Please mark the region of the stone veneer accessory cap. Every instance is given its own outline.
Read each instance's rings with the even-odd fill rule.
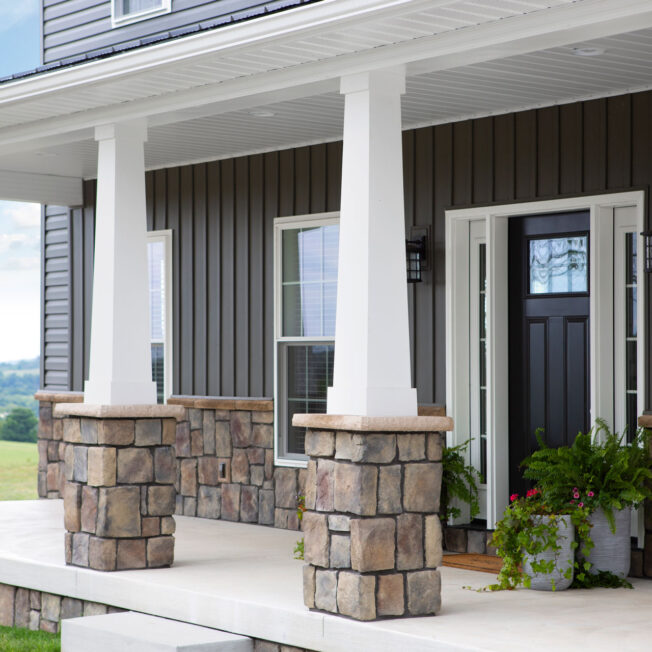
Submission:
[[[292,421],[292,426],[329,430],[363,432],[388,432],[392,433],[407,432],[430,432],[453,431],[453,418],[441,416],[413,416],[391,417],[376,417],[322,414],[295,414]]]
[[[62,403],[55,406],[54,411],[55,416],[73,416],[93,418],[135,419],[142,418],[175,418],[181,421],[185,415],[185,410],[182,406],[168,405],[95,405],[80,403]]]

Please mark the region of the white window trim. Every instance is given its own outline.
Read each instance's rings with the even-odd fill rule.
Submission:
[[[112,27],[114,28],[133,23],[148,19],[153,17],[170,13],[171,9],[171,0],[161,0],[161,6],[156,8],[122,15],[121,16],[116,5],[120,0],[111,0],[111,17]]]
[[[614,421],[614,361],[612,355],[600,355],[601,351],[614,351],[613,237],[614,209],[631,206],[635,209],[637,234],[644,229],[645,192],[641,191],[628,192],[446,211],[446,352],[447,408],[455,423],[455,430],[449,434],[449,442],[456,445],[466,440],[469,430],[469,240],[469,226],[472,221],[484,220],[486,232],[487,300],[487,526],[492,529],[508,503],[508,434],[509,430],[508,403],[508,262],[507,256],[508,222],[509,217],[580,210],[590,210],[590,334],[591,386],[591,420],[600,415],[612,428]],[[645,295],[646,279],[642,271],[642,255],[639,259],[638,324],[638,348],[637,352],[639,411],[643,409],[645,390],[644,364],[646,352],[644,333]],[[642,239],[638,239],[639,251],[643,251]]]
[[[339,212],[326,212],[316,214],[280,217],[274,220],[274,457],[276,466],[307,468],[308,458],[302,459],[284,457],[280,448],[280,406],[279,392],[283,384],[279,376],[279,344],[286,342],[296,342],[303,340],[307,344],[319,342],[335,342],[335,336],[329,337],[309,337],[303,338],[282,336],[282,234],[284,230],[315,226],[339,224]]]
[[[147,232],[147,243],[161,242],[164,246],[165,258],[165,275],[164,279],[165,285],[165,322],[164,351],[164,404],[172,394],[173,339],[173,293],[172,284],[173,280],[172,265],[172,243],[173,231],[169,229],[165,230],[151,231]],[[152,343],[151,337],[149,342]]]

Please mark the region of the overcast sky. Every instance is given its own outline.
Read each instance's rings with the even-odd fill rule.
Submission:
[[[34,357],[39,354],[40,340],[40,254],[39,250],[40,230],[40,205],[0,201],[0,362]],[[0,0],[0,77],[13,73],[32,69],[40,64],[40,53],[39,0]]]

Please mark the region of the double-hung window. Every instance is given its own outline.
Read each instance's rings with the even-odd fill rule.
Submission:
[[[150,313],[150,337],[152,372],[152,380],[156,383],[158,403],[164,403],[172,391],[171,380],[172,360],[171,317],[172,303],[171,292],[172,282],[171,259],[171,231],[156,231],[148,233],[148,261],[149,283]]]
[[[153,17],[162,14],[170,12],[171,8],[171,0],[112,0],[112,22],[113,26],[117,26]]]
[[[292,427],[292,416],[297,413],[322,413],[326,411],[326,389],[332,385],[334,347],[339,231],[339,221],[336,213],[292,218],[280,218],[275,221],[275,341],[276,389],[275,393],[276,417],[276,459],[290,465],[303,463],[306,459],[304,445],[305,429]]]

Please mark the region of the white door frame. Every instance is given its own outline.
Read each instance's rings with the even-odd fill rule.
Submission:
[[[583,210],[590,211],[590,320],[591,420],[601,416],[612,428],[614,420],[614,356],[600,353],[614,350],[613,249],[614,209],[621,207],[635,207],[638,233],[644,229],[645,195],[643,191],[626,192],[483,207],[448,210],[445,215],[446,277],[446,349],[447,413],[454,418],[455,428],[449,435],[449,443],[458,444],[466,440],[470,431],[469,414],[470,387],[469,332],[469,233],[471,221],[484,221],[486,237],[487,303],[487,528],[493,528],[508,502],[508,438],[509,426],[508,383],[508,221],[509,217]],[[643,255],[638,255],[639,290],[638,295],[638,414],[644,409],[645,383],[644,290]],[[638,252],[643,251],[640,235]]]

